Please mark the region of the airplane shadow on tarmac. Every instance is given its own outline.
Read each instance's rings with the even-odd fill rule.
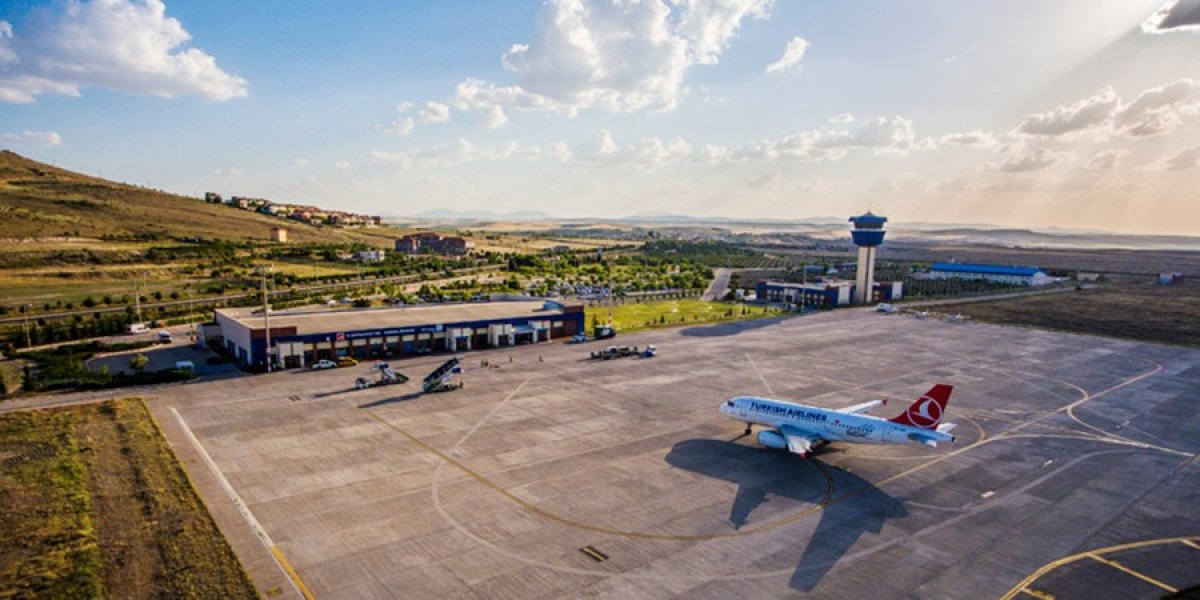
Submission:
[[[822,500],[828,488],[828,482],[814,463],[814,458],[805,459],[780,451],[769,450],[718,440],[699,439],[680,442],[667,454],[666,461],[674,467],[735,483],[738,487],[728,520],[737,530],[746,525],[753,511],[774,497],[788,498],[815,506]],[[809,593],[865,532],[879,534],[885,520],[907,516],[902,502],[889,496],[864,479],[845,471],[824,466],[834,481],[834,493],[824,509],[808,518],[819,521],[790,580],[790,587]],[[796,507],[800,511],[807,507]]]

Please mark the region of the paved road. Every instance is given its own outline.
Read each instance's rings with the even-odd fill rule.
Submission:
[[[391,283],[413,283],[418,290],[423,283],[434,286],[474,277],[476,271],[487,272],[503,271],[505,265],[484,265],[482,266],[456,270],[455,272],[469,274],[447,278],[421,281],[418,275],[402,275],[355,281],[297,286],[293,289],[275,290],[268,292],[273,297],[298,292],[315,292],[325,290],[347,289]],[[0,318],[0,324],[15,323],[37,319],[56,320],[99,313],[116,313],[126,311],[126,306],[122,305],[52,313],[38,313],[22,316]],[[189,305],[200,307],[211,306],[249,297],[261,297],[261,293],[256,291],[192,300],[176,300],[141,304],[143,309],[184,306]]]
[[[906,302],[900,305],[904,308],[940,306],[990,301],[1024,297],[1071,292],[1076,291],[1074,287],[1054,287],[1056,288],[1023,291],[981,296],[959,297],[946,299],[911,302]],[[1092,286],[1084,286],[1086,290]]]
[[[728,268],[719,268],[715,270],[715,275],[708,289],[701,298],[703,300],[719,300],[723,298],[727,292],[730,276],[733,270]]]

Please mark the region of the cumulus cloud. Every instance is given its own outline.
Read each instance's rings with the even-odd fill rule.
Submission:
[[[1168,0],[1165,4],[1142,23],[1141,28],[1143,32],[1154,34],[1162,34],[1175,31],[1195,31],[1200,30],[1200,0]]]
[[[842,159],[852,150],[868,150],[877,155],[904,154],[915,147],[911,120],[899,116],[889,117],[875,117],[864,122],[856,131],[823,129],[806,131],[771,140],[754,140],[740,144],[729,153],[728,159],[735,162],[741,162],[784,159],[809,162]]]
[[[347,171],[351,166],[350,162],[346,161],[334,161],[334,167],[339,171]]]
[[[1094,95],[1079,101],[1069,106],[1059,106],[1048,112],[1031,115],[1016,128],[1018,133],[1034,136],[1057,137],[1093,128],[1105,123],[1120,103],[1120,99],[1111,87],[1106,87]]]
[[[1085,165],[1086,169],[1094,171],[1110,171],[1115,170],[1123,156],[1129,154],[1129,150],[1123,150],[1112,149],[1099,152]]]
[[[34,131],[27,130],[19,132],[14,132],[0,133],[0,142],[17,146],[48,147],[58,146],[62,144],[62,140],[59,134],[54,131]]]
[[[1178,127],[1185,117],[1200,114],[1200,83],[1187,77],[1168,84],[1144,90],[1127,104],[1109,86],[1096,94],[1068,106],[1060,106],[1048,112],[1031,115],[1016,128],[1016,134],[1050,139],[1062,137],[1069,138],[1089,131],[1102,136],[1119,134],[1134,138],[1145,138],[1161,135]]]
[[[481,122],[486,128],[493,129],[504,126],[509,121],[501,106],[491,106],[483,111],[481,118]]]
[[[1200,106],[1200,83],[1188,78],[1184,78],[1172,83],[1143,91],[1131,102],[1117,110],[1113,116],[1114,127],[1132,137],[1152,137],[1169,131],[1180,124],[1183,116],[1195,115]]]
[[[199,49],[185,47],[191,37],[178,20],[166,16],[162,0],[68,0],[64,3],[33,10],[18,32],[10,24],[0,20],[0,102],[31,103],[40,95],[50,94],[78,96],[82,87],[95,86],[131,93],[166,97],[195,96],[213,100],[224,100],[247,95],[247,81],[220,69],[212,56]]]
[[[993,133],[981,131],[971,131],[946,134],[936,139],[936,146],[954,146],[978,148],[989,148],[997,146],[999,143]]]
[[[404,117],[385,125],[378,126],[379,129],[387,133],[403,137],[410,135],[414,129],[415,123],[413,117]]]
[[[530,42],[514,44],[501,58],[502,66],[513,74],[517,83],[507,86],[480,79],[467,79],[459,84],[449,102],[455,109],[481,112],[483,124],[497,123],[495,108],[503,110],[545,111],[572,116],[587,108],[613,112],[668,111],[674,109],[685,92],[684,77],[693,66],[716,64],[745,19],[767,17],[774,0],[731,0],[680,2],[661,0],[630,2],[614,0],[550,0],[541,7]]]
[[[407,101],[403,101],[397,105],[396,110],[398,113],[403,114],[411,110],[415,106],[412,102]]]
[[[451,118],[449,106],[445,104],[431,101],[426,103],[424,107],[418,113],[421,122],[428,124],[437,124],[449,122]]]
[[[698,150],[681,138],[668,140],[652,137],[643,138],[633,143],[623,146],[616,142],[612,133],[604,128],[594,132],[590,139],[580,144],[571,152],[571,156],[577,160],[586,164],[613,166],[618,165],[648,168],[661,165],[686,161],[691,162],[708,162],[709,157],[719,152],[708,146]]]
[[[846,124],[854,122],[855,118],[853,114],[849,113],[843,113],[829,118],[828,122],[832,124]]]
[[[1176,171],[1183,170],[1195,167],[1200,163],[1200,145],[1195,145],[1183,149],[1176,153],[1161,160],[1156,165],[1163,170]]]
[[[772,73],[785,70],[799,63],[802,59],[810,45],[808,41],[798,35],[789,41],[781,58],[775,62],[766,67],[766,73]]]

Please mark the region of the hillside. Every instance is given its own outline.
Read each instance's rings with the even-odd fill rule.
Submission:
[[[387,247],[398,232],[388,228],[356,229],[313,226],[219,205],[211,205],[197,199],[114,182],[58,168],[3,150],[0,154],[0,238],[40,238],[62,236],[91,238],[136,236],[191,237],[267,241],[271,226],[282,225],[288,229],[290,240],[300,242],[364,242]]]

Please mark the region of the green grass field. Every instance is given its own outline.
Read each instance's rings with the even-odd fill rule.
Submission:
[[[760,318],[777,314],[761,306],[703,301],[692,299],[619,304],[612,307],[612,322],[617,331],[622,332],[653,328],[700,324],[722,321]],[[593,322],[604,323],[608,321],[609,308],[605,306],[588,306],[586,310],[586,323],[590,330]]]
[[[253,598],[258,596],[140,399],[125,399],[92,405],[0,415],[0,529],[0,598]]]

